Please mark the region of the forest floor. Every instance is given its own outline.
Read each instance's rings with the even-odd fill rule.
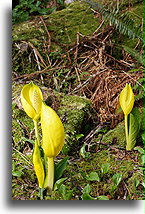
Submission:
[[[44,200],[143,200],[144,196],[144,182],[143,178],[144,162],[144,147],[143,142],[144,134],[143,116],[144,112],[143,108],[144,80],[143,66],[141,58],[141,54],[143,50],[143,43],[137,38],[130,40],[129,35],[124,35],[119,32],[111,25],[105,22],[100,12],[88,9],[87,5],[82,6],[82,3],[74,2],[71,6],[48,16],[35,17],[34,19],[21,24],[17,24],[13,26],[13,39],[12,110],[12,132],[13,136],[12,146],[13,150],[12,155],[12,200],[40,200],[39,190],[35,173],[33,167],[32,160],[34,133],[33,123],[23,110],[20,100],[20,93],[23,86],[32,81],[41,88],[45,102],[57,112],[64,124],[66,135],[65,145],[61,153],[56,157],[55,162],[57,164],[67,157],[68,159],[64,169],[63,174],[59,181],[55,183],[52,195],[47,195],[46,189],[44,192]],[[130,83],[133,89],[135,96],[135,106],[139,109],[142,119],[140,132],[138,136],[135,148],[131,151],[126,151],[126,145],[123,115],[119,105],[119,95],[126,83]],[[135,8],[141,8],[142,3],[128,9],[133,12]],[[73,24],[69,23],[72,17],[74,17]],[[79,17],[83,28],[79,27]],[[90,22],[90,26],[88,26],[87,17]],[[37,29],[41,21],[41,28]],[[94,21],[98,27],[94,27]],[[62,26],[62,23],[69,26]]]

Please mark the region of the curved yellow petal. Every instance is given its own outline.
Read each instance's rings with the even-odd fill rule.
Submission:
[[[64,128],[62,123],[59,117],[53,109],[46,105],[47,104],[42,103],[41,115],[41,119],[42,137],[42,147],[46,156],[49,157],[54,157],[59,154],[64,144],[64,136],[65,136],[64,132]]]
[[[29,117],[35,120],[37,120],[40,116],[42,101],[43,98],[42,93],[38,86],[34,85],[31,81],[30,83],[24,86],[21,92],[21,100],[23,107],[25,111]]]
[[[132,110],[134,103],[134,94],[130,85],[131,84],[126,84],[126,85],[122,91],[121,91],[119,100],[120,104],[121,107],[125,115],[128,115]]]
[[[39,186],[41,188],[43,188],[44,180],[45,176],[43,164],[41,159],[40,152],[37,141],[36,140],[33,154],[33,162],[36,175],[38,180]]]

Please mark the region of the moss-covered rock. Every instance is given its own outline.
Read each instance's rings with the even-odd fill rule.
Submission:
[[[58,110],[58,113],[61,117],[64,124],[65,131],[66,135],[66,143],[64,147],[64,151],[65,153],[78,150],[79,146],[79,140],[78,140],[81,133],[82,136],[87,134],[86,131],[86,126],[89,133],[89,130],[93,128],[94,124],[90,125],[91,121],[91,117],[93,117],[92,106],[91,102],[87,99],[82,97],[76,96],[64,96],[60,103],[60,106]]]
[[[125,147],[126,143],[125,133],[124,122],[122,122],[118,124],[114,129],[110,130],[103,136],[102,141],[103,142],[107,143],[108,144],[112,144],[114,140],[116,144],[117,145],[123,147]]]
[[[59,55],[66,52],[66,50],[70,44],[72,45],[76,41],[77,31],[84,35],[90,34],[94,32],[98,25],[98,20],[94,16],[92,12],[87,3],[79,1],[76,1],[64,9],[56,12],[50,15],[43,16],[44,21],[49,32],[51,38],[48,39],[48,35],[45,27],[39,17],[35,17],[34,20],[14,25],[13,26],[12,36],[13,42],[13,71],[20,73],[31,73],[38,70],[38,66],[36,57],[34,52],[39,53],[38,57],[40,62],[45,66],[48,62],[48,55],[53,58],[55,56],[59,57]],[[50,45],[50,41],[51,39],[51,45],[50,50],[46,49],[46,46]]]

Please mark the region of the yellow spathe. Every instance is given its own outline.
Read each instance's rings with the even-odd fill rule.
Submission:
[[[33,154],[33,163],[36,175],[38,180],[39,186],[41,188],[43,188],[44,180],[45,176],[43,164],[41,158],[40,152],[37,141],[36,140]]]
[[[26,85],[22,88],[21,95],[21,99],[22,105],[24,109],[28,116],[34,120],[38,120],[38,119],[40,116],[42,102],[43,98],[42,93],[39,87],[34,84],[31,81],[30,83]]]
[[[131,84],[126,84],[126,85],[122,91],[121,91],[119,100],[120,104],[121,107],[123,111],[126,116],[131,112],[134,104],[134,94],[130,85]]]
[[[64,144],[64,136],[65,138],[64,128],[62,123],[59,117],[53,109],[48,106],[44,103],[42,103],[41,115],[41,119],[42,137],[42,147],[46,156],[49,157],[54,157],[58,155],[62,148]]]

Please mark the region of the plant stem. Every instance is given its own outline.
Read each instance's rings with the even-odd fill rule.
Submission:
[[[40,201],[41,200],[43,200],[43,194],[44,188],[39,188]]]
[[[33,120],[34,124],[35,131],[35,135],[38,145],[39,147],[40,145],[40,143],[38,131],[38,125],[36,120]]]
[[[126,150],[130,150],[128,149],[129,145],[129,139],[128,126],[128,115],[125,115],[125,127],[126,141],[127,145],[126,146]]]
[[[53,188],[54,180],[54,157],[48,157],[48,184],[47,182],[48,189],[48,193],[52,194],[51,193]]]

